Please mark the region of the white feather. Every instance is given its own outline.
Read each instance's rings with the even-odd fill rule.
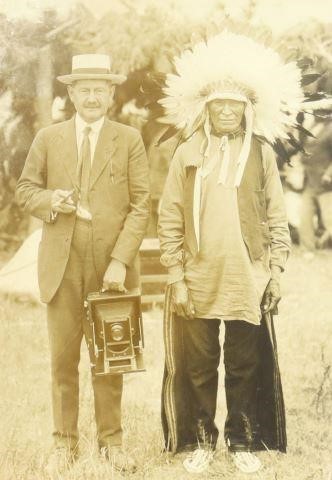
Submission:
[[[171,74],[167,76],[164,92],[166,97],[159,101],[164,106],[166,113],[165,121],[180,127],[185,125],[186,131],[190,131],[205,107],[207,97],[206,92],[212,93],[226,91],[244,94],[253,101],[254,109],[254,118],[253,129],[254,133],[265,137],[272,142],[278,137],[285,138],[287,129],[295,123],[297,113],[303,109],[304,96],[301,86],[301,73],[295,63],[284,64],[280,56],[270,48],[264,46],[245,36],[224,31],[206,42],[200,42],[193,47],[192,51],[188,50],[174,60],[176,74]],[[310,102],[305,102],[308,108]]]

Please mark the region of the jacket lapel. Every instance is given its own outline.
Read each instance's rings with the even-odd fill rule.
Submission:
[[[198,131],[191,136],[186,142],[185,149],[186,153],[184,161],[184,167],[195,167],[197,168],[201,166],[203,157],[202,152],[202,142],[204,138],[202,132]]]
[[[193,206],[194,186],[197,169],[202,165],[202,154],[201,149],[203,138],[202,132],[198,130],[191,138],[187,140],[184,149],[184,164],[186,175],[184,187],[184,211],[187,247],[193,256],[194,258],[198,252],[198,246],[194,227]]]
[[[108,163],[110,162],[113,156],[117,149],[117,141],[118,133],[115,124],[106,119],[100,132],[95,151],[90,178],[90,188],[92,187],[99,177]]]
[[[63,124],[63,128],[59,135],[57,139],[58,145],[59,158],[71,180],[74,187],[77,187],[77,176],[76,172],[78,156],[77,151],[77,146],[75,126],[75,117],[73,117],[68,121]]]

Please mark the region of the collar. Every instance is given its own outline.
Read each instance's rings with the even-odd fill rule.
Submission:
[[[92,123],[88,123],[83,120],[81,116],[77,113],[76,112],[75,121],[76,133],[82,133],[86,126],[90,127],[93,134],[99,134],[100,131],[104,123],[105,118],[104,116],[102,117],[98,120]]]
[[[180,147],[185,144],[189,145],[187,147],[191,152],[184,156],[184,167],[195,167],[199,168],[202,164],[203,160],[203,155],[207,140],[204,132],[202,128],[193,133]],[[238,136],[244,136],[245,132],[242,128],[228,135],[229,140],[234,139]],[[220,138],[212,135],[216,140],[220,140]]]
[[[222,138],[223,136],[227,136],[229,140],[231,139],[235,139],[237,136],[242,135],[242,136],[245,135],[245,131],[244,131],[243,127],[240,126],[237,130],[233,132],[223,133],[217,133],[212,130],[211,129],[211,133],[210,133],[212,138]]]

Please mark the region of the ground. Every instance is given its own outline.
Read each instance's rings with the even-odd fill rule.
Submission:
[[[259,473],[249,475],[250,480],[332,480],[332,460],[330,455],[332,407],[332,381],[330,371],[332,363],[331,339],[332,335],[332,253],[327,251],[308,259],[295,249],[289,261],[283,280],[283,297],[276,323],[280,363],[287,411],[288,451],[287,455],[268,452],[258,454],[265,465]],[[44,307],[19,303],[7,298],[2,300],[0,306],[1,337],[0,362],[1,419],[0,454],[0,480],[45,480],[49,478],[43,471],[51,446],[50,366]],[[220,440],[215,460],[207,473],[199,476],[186,474],[182,466],[183,455],[173,457],[162,452],[162,436],[159,417],[160,405],[160,390],[163,367],[162,315],[159,309],[145,313],[146,361],[147,372],[126,376],[123,405],[123,421],[126,447],[136,459],[139,467],[136,474],[126,478],[153,480],[183,480],[191,478],[243,480],[247,475],[236,473]],[[67,474],[60,478],[67,480],[110,480],[124,477],[113,472],[110,466],[99,458],[96,446],[92,396],[88,371],[88,358],[84,347],[80,369],[81,393],[80,427],[81,437],[81,455],[79,460]],[[217,422],[221,429],[225,415],[225,405],[222,385],[223,381],[221,368],[219,404]]]

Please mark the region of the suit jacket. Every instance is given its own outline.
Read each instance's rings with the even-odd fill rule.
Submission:
[[[96,270],[102,286],[103,276],[112,257],[127,265],[126,288],[136,288],[139,282],[138,251],[146,230],[149,218],[150,206],[148,166],[144,146],[139,132],[133,128],[106,119],[99,135],[90,176],[89,203],[92,216],[93,246]],[[53,223],[51,213],[51,196],[55,189],[71,190],[77,186],[77,165],[78,159],[74,117],[70,120],[47,127],[39,131],[32,144],[21,176],[17,185],[16,195],[19,203],[27,211],[44,222],[38,258],[38,276],[42,301],[47,302],[51,301],[61,282],[69,256],[72,237],[76,218],[75,214],[58,214]]]

